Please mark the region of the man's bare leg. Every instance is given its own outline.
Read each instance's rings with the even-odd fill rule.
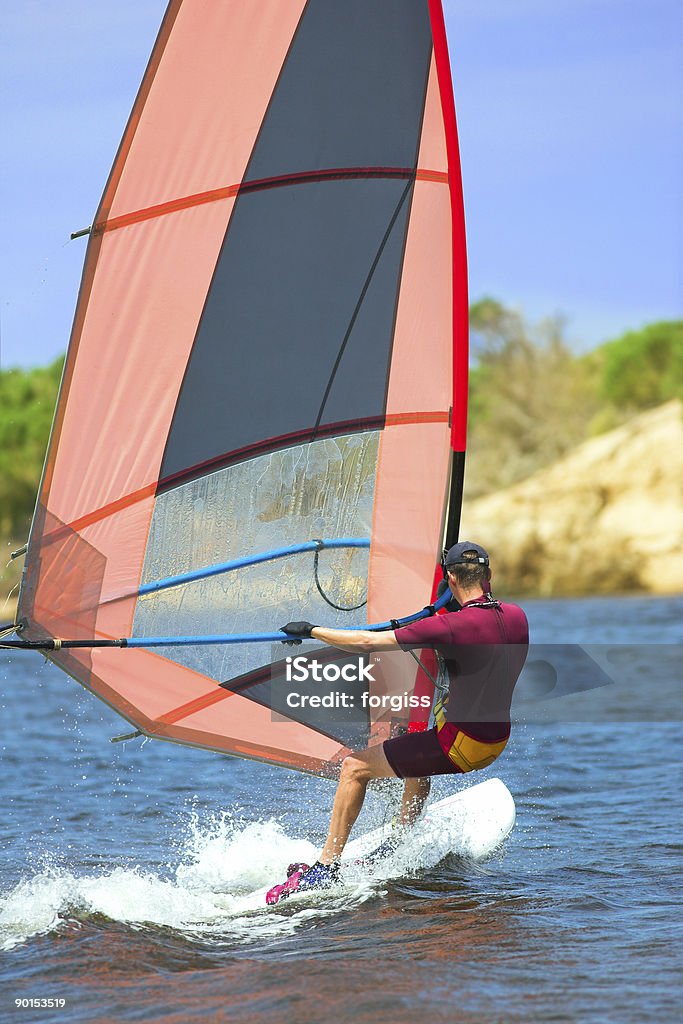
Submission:
[[[344,761],[333,805],[329,830],[326,842],[319,859],[322,864],[330,864],[339,860],[351,830],[363,805],[368,782],[376,778],[389,778],[396,777],[383,751],[383,744],[380,743],[361,752],[349,755]]]
[[[411,827],[420,815],[431,788],[431,777],[407,778],[405,782],[398,822],[401,827]]]

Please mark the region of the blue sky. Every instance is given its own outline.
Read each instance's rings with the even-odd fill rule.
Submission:
[[[683,4],[670,0],[444,0],[460,132],[467,219],[471,298],[491,294],[535,319],[560,312],[568,318],[568,337],[582,350],[651,320],[683,316]],[[90,224],[165,8],[163,0],[25,0],[2,8],[0,28],[5,47],[0,69],[3,153],[0,168],[2,224],[0,311],[0,365],[41,365],[64,350],[68,339],[85,249],[84,240],[68,242],[69,232]]]

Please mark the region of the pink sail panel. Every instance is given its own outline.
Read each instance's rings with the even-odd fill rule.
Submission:
[[[348,750],[384,738],[409,721],[410,714],[360,706],[346,716],[284,706],[286,650],[259,643],[203,644],[206,634],[269,634],[293,617],[340,627],[399,618],[430,602],[442,544],[457,531],[466,415],[467,315],[465,243],[456,131],[441,8],[432,0],[316,0],[227,2],[208,6],[200,0],[171,0],[94,222],[55,421],[31,535],[19,610],[28,639],[179,638],[170,648],[57,651],[54,661],[147,734],[326,775]],[[382,664],[373,693],[406,693],[427,684],[409,658],[399,669]],[[313,554],[312,540],[330,541]]]

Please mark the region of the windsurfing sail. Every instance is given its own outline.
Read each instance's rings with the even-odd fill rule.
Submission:
[[[464,224],[454,106],[442,10],[438,0],[247,0],[209,4],[198,0],[171,0],[90,233],[79,299],[29,544],[18,614],[27,640],[178,637],[170,648],[54,650],[50,658],[146,734],[323,774],[353,745],[384,738],[390,725],[385,711],[369,712],[352,734],[304,711],[276,715],[273,699],[289,649],[277,647],[275,666],[266,644],[199,643],[200,637],[273,631],[292,617],[338,627],[388,620],[420,608],[431,599],[442,545],[456,538],[465,443],[467,376],[467,305]],[[404,657],[412,688],[420,670]]]

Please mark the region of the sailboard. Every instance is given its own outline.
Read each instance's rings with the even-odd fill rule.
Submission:
[[[74,323],[27,551],[17,616],[22,644],[48,648],[52,660],[146,735],[327,775],[350,748],[381,741],[400,727],[424,728],[428,712],[372,710],[347,729],[304,713],[273,714],[273,697],[284,676],[281,624],[294,616],[330,626],[385,625],[418,611],[434,599],[441,549],[457,540],[464,463],[467,393],[467,289],[464,220],[454,103],[443,15],[439,0],[237,0],[208,5],[200,0],[171,0],[91,228]],[[376,683],[381,692],[428,691],[432,683],[409,656]]]
[[[341,861],[341,873],[332,893],[367,882],[369,876],[383,880],[396,879],[415,872],[417,864],[423,870],[429,870],[449,856],[480,862],[495,853],[512,831],[516,818],[515,802],[506,785],[499,778],[491,778],[430,804],[406,835],[405,840],[392,855],[370,864],[367,858],[391,832],[384,827],[374,829],[353,839],[346,845]],[[289,906],[300,901],[329,901],[331,893],[326,888],[292,892],[279,906]],[[263,907],[269,887],[261,887],[244,898],[240,905],[240,911],[256,910]],[[302,859],[310,855],[308,846],[304,840],[300,855]],[[287,851],[287,858],[293,858],[291,846]],[[284,877],[285,862],[281,870]]]
[[[428,805],[424,813],[410,830],[405,848],[399,847],[391,859],[395,867],[407,867],[416,862],[424,864],[427,858],[432,866],[449,855],[476,860],[483,859],[495,851],[512,831],[516,818],[516,809],[513,797],[506,785],[498,778],[490,778]],[[381,827],[354,839],[345,848],[342,864],[351,866],[357,859],[366,857],[376,849],[387,835]]]

